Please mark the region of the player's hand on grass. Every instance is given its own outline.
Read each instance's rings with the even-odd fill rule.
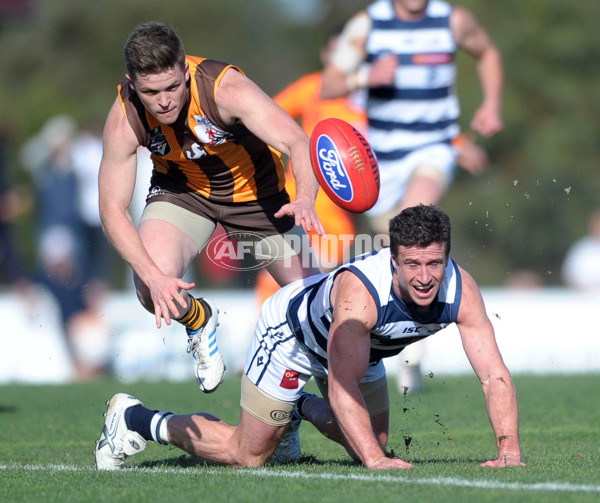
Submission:
[[[479,466],[484,467],[501,468],[515,466],[526,466],[522,461],[521,463],[520,457],[512,456],[507,455],[497,459],[484,462]]]
[[[382,470],[395,469],[405,469],[412,468],[413,465],[398,458],[389,458],[384,456],[366,465],[370,469]]]

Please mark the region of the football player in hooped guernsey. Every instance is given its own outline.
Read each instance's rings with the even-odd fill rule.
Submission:
[[[322,75],[321,98],[338,98],[361,89],[367,94],[365,109],[368,119],[366,135],[378,159],[381,178],[381,190],[376,203],[366,214],[371,230],[377,234],[386,232],[388,220],[405,208],[419,204],[440,204],[455,175],[456,164],[473,174],[478,174],[486,163],[471,139],[462,148],[458,139],[460,109],[456,86],[458,68],[456,58],[459,52],[474,57],[482,92],[482,100],[470,123],[471,132],[466,132],[466,137],[478,135],[488,138],[500,133],[504,127],[501,113],[503,80],[502,56],[486,30],[468,8],[443,0],[375,0],[348,21]],[[398,375],[399,386],[413,392],[418,390],[422,384],[420,365],[424,346],[416,344],[404,353]]]
[[[318,272],[315,262],[302,264],[303,251],[289,246],[302,240],[285,240],[286,235],[297,237],[312,229],[322,236],[323,228],[314,210],[318,184],[310,165],[309,138],[295,122],[235,66],[209,59],[186,55],[182,42],[172,28],[161,23],[152,22],[138,26],[127,40],[124,51],[127,74],[107,118],[103,136],[103,156],[99,172],[100,212],[105,233],[116,250],[133,269],[137,294],[143,306],[154,314],[159,329],[163,318],[168,325],[173,318],[186,327],[188,338],[188,351],[193,355],[199,388],[206,392],[213,392],[222,381],[225,366],[216,344],[217,308],[209,299],[191,297],[189,292],[195,285],[182,279],[189,265],[209,241],[218,223],[243,242],[245,236],[251,241],[249,250],[266,250],[266,254],[255,258],[268,264],[267,269],[278,283],[283,285]],[[154,168],[146,207],[137,229],[128,212],[136,182],[137,151],[140,146],[150,149]],[[293,203],[284,188],[285,180],[281,153],[292,159],[297,190]]]
[[[480,292],[473,278],[449,257],[451,228],[449,217],[439,207],[419,205],[405,209],[390,221],[390,248],[359,257],[331,272],[295,282],[283,288],[264,303],[242,378],[241,416],[238,426],[231,426],[205,413],[179,415],[147,409],[138,399],[125,394],[116,394],[110,401],[103,434],[104,445],[96,451],[96,466],[101,469],[119,469],[125,457],[143,449],[147,440],[172,444],[204,459],[237,466],[260,466],[272,456],[288,425],[308,420],[327,437],[344,445],[350,456],[370,469],[403,469],[412,467],[411,463],[387,455],[390,404],[383,358],[394,355],[416,340],[430,336],[451,323],[456,323],[465,352],[481,384],[498,451],[497,457],[481,464],[486,467],[522,466],[519,438],[517,397],[510,373],[503,362]],[[303,392],[304,385],[311,377],[315,378],[323,398]]]

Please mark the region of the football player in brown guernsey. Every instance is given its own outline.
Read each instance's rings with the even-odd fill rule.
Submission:
[[[177,321],[185,327],[199,387],[204,392],[213,392],[222,381],[225,368],[217,345],[218,307],[208,299],[191,296],[196,284],[183,280],[185,272],[208,242],[218,224],[239,240],[251,242],[242,249],[253,251],[279,284],[283,285],[318,272],[317,262],[301,247],[309,245],[302,238],[306,229],[323,235],[323,227],[313,208],[319,185],[310,166],[309,139],[296,122],[235,66],[210,59],[186,55],[182,41],[171,26],[151,21],[136,27],[127,40],[124,50],[126,78],[118,87],[117,97],[108,114],[103,135],[103,156],[99,172],[100,212],[106,236],[120,255],[133,269],[136,291],[141,304],[155,316],[157,327]],[[146,207],[137,227],[128,210],[136,184],[137,152],[139,147],[149,148],[154,166]],[[291,158],[297,191],[293,202],[286,193],[282,154]]]

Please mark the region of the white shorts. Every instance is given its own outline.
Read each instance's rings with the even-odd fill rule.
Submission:
[[[286,319],[286,311],[290,300],[302,287],[302,280],[299,280],[296,287],[282,288],[265,302],[258,320],[255,333],[245,366],[245,372],[249,379],[253,383],[263,392],[283,402],[295,402],[299,397],[305,385],[312,376],[323,380],[327,380],[327,368],[294,337]],[[384,363],[380,360],[377,364],[369,365],[361,383],[371,383],[386,376]]]
[[[452,146],[445,143],[440,143],[415,150],[398,161],[379,161],[380,181],[380,193],[376,204],[365,215],[374,217],[394,210],[399,204],[404,196],[408,181],[416,170],[422,167],[435,167],[436,175],[440,177],[445,185],[449,184],[454,175],[456,153]]]

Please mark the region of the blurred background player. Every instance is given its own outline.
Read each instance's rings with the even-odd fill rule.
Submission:
[[[337,47],[323,73],[322,98],[340,97],[358,89],[367,88],[366,112],[368,119],[367,137],[378,158],[381,180],[381,191],[377,204],[366,213],[374,233],[384,233],[390,218],[405,208],[418,204],[439,204],[454,175],[457,152],[452,144],[459,134],[459,104],[455,93],[456,67],[454,61],[457,50],[462,49],[475,58],[483,95],[482,103],[475,113],[470,125],[474,132],[489,138],[502,130],[501,105],[503,70],[500,53],[472,13],[465,8],[439,0],[378,0],[350,19],[340,36]],[[400,356],[406,368],[400,372],[401,385],[405,391],[418,389],[421,385],[421,348],[415,343],[413,356],[405,352]],[[486,166],[488,160],[467,135],[456,143],[462,156],[461,165],[475,174]]]
[[[309,137],[317,123],[326,118],[335,117],[346,121],[364,134],[366,130],[366,118],[364,110],[364,93],[352,93],[348,96],[324,100],[320,99],[322,70],[303,76],[286,87],[273,98],[285,111],[298,121]],[[324,227],[326,236],[318,236],[314,232],[310,232],[311,244],[318,258],[320,269],[324,272],[333,269],[349,257],[344,257],[344,252],[349,249],[352,243],[351,236],[355,236],[356,230],[354,216],[332,202],[322,189],[319,189],[315,205],[315,209]],[[280,287],[263,268],[256,278],[256,294],[258,307]],[[340,23],[335,25],[328,34],[320,54],[321,64],[326,65],[337,44],[339,36],[344,25]],[[286,188],[293,199],[295,194],[295,182],[289,165],[286,174]]]

